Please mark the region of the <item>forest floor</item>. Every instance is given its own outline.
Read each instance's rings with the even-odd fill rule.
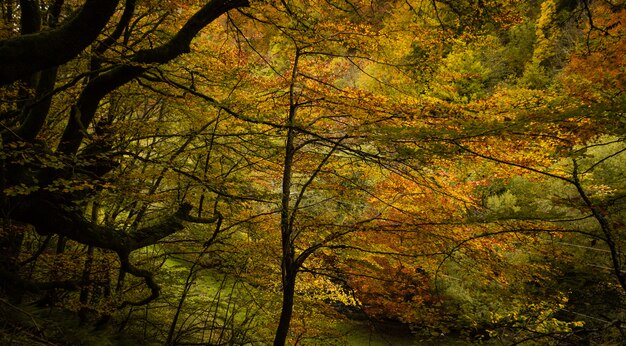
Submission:
[[[95,330],[93,326],[84,326],[80,324],[76,314],[56,308],[40,308],[31,304],[25,305],[12,305],[2,299],[0,310],[0,345],[23,346],[53,346],[85,345],[94,346],[132,345],[153,344],[149,341],[137,339],[125,334],[119,334],[107,329]],[[423,345],[427,346],[465,345],[469,343],[446,337],[442,337],[427,341],[420,341],[411,334],[394,327],[377,326],[373,328],[369,322],[350,320],[344,320],[336,325],[347,337],[342,345],[357,346],[410,346]],[[323,341],[316,343],[305,343],[308,345],[324,346],[336,344]]]

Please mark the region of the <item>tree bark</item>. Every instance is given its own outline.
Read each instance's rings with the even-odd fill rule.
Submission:
[[[54,66],[35,73],[27,79],[29,86],[35,89],[35,97],[30,101],[25,103],[22,109],[21,119],[22,124],[16,132],[19,137],[25,141],[30,141],[34,140],[42,128],[46,120],[52,102],[53,92],[57,79],[58,66]],[[21,0],[22,14],[21,20],[22,31],[22,35],[37,32],[41,30],[41,15],[37,1],[31,0]],[[57,28],[63,0],[57,0],[50,8],[47,24],[50,28]],[[24,18],[25,15],[24,10],[30,7],[28,14],[33,19],[29,20]]]
[[[51,197],[44,194],[34,193],[28,200],[28,205],[16,211],[11,215],[12,219],[33,225],[38,233],[43,235],[56,234],[81,243],[118,252],[130,252],[154,244],[165,237],[183,229],[183,222],[187,219],[196,220],[188,215],[192,207],[187,204],[183,204],[176,213],[164,218],[157,224],[139,229],[132,233],[125,233],[113,227],[94,224],[81,215],[80,211],[71,205],[57,198]],[[208,222],[218,220],[215,218],[202,221]]]
[[[292,317],[295,293],[295,287],[297,272],[296,268],[292,268],[293,266],[293,259],[290,261],[292,264],[283,274],[282,297],[282,302],[281,313],[278,326],[276,331],[273,346],[284,346],[286,343]]]
[[[119,1],[115,0],[86,0],[80,12],[65,24],[56,29],[21,36],[0,41],[0,85],[5,85],[44,69],[64,64],[74,58],[87,47],[94,42],[113,14]]]
[[[38,32],[41,28],[41,16],[38,1],[32,0],[20,0],[20,4],[21,14],[20,19],[21,33],[22,35],[31,34]]]
[[[281,313],[278,326],[275,335],[274,346],[281,346],[285,345],[289,330],[293,311],[296,278],[298,271],[299,264],[295,261],[295,254],[293,234],[294,218],[291,217],[297,211],[290,206],[291,186],[293,174],[294,157],[297,151],[295,147],[294,142],[296,135],[296,131],[294,127],[297,110],[297,105],[295,99],[295,83],[297,75],[299,56],[299,52],[297,50],[291,77],[291,83],[289,91],[290,98],[290,105],[287,120],[288,131],[287,132],[285,146],[285,154],[283,166],[282,186],[281,197],[281,219],[280,223],[281,231],[282,254],[281,267],[282,289],[283,295]]]
[[[72,110],[69,121],[58,147],[59,151],[66,154],[73,154],[77,152],[85,135],[85,131],[93,119],[96,111],[101,100],[109,93],[143,74],[153,64],[164,64],[189,51],[192,39],[206,26],[228,11],[235,8],[249,6],[248,0],[212,0],[192,16],[173,38],[163,45],[155,48],[142,50],[138,52],[130,59],[129,63],[120,65],[90,81],[81,94],[76,105]]]

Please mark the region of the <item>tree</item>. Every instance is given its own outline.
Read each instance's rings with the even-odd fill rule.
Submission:
[[[72,302],[84,322],[99,312],[104,323],[114,310],[125,310],[119,329],[137,329],[139,319],[167,344],[223,341],[226,335],[248,341],[249,314],[241,322],[231,308],[239,299],[230,291],[224,321],[218,321],[222,304],[209,305],[196,286],[214,292],[207,282],[214,274],[242,286],[261,313],[263,343],[272,338],[275,345],[305,342],[311,334],[323,334],[324,319],[344,313],[409,324],[424,335],[456,333],[479,338],[574,337],[581,325],[561,310],[577,303],[559,277],[572,278],[568,271],[584,272],[565,247],[604,244],[610,262],[593,257],[594,265],[611,267],[622,288],[623,193],[620,160],[623,153],[623,8],[622,4],[542,0],[541,5],[511,1],[209,1],[205,2],[89,1],[82,3],[22,1],[2,3],[0,58],[1,207],[4,214],[0,246],[6,253],[0,274],[15,285],[2,287],[17,301],[25,291],[47,291],[39,303]],[[218,336],[201,334],[238,325],[242,328]],[[161,293],[159,282],[169,282],[160,303],[152,305]],[[38,47],[55,52],[44,59]]]
[[[3,97],[7,106],[3,111],[2,150],[2,205],[5,234],[2,241],[14,256],[5,261],[3,272],[9,282],[17,282],[19,287],[33,289],[38,287],[16,277],[15,258],[21,246],[14,223],[31,224],[40,235],[55,235],[117,253],[123,271],[144,279],[151,292],[146,298],[126,303],[137,305],[144,304],[158,297],[159,289],[150,272],[134,266],[129,259],[130,252],[154,244],[164,237],[182,229],[183,221],[214,222],[217,218],[190,217],[191,205],[183,203],[176,212],[155,224],[138,228],[130,232],[122,232],[117,226],[96,224],[84,216],[80,205],[88,196],[102,189],[106,175],[120,165],[120,157],[115,155],[111,136],[106,136],[105,120],[101,121],[96,117],[109,110],[105,101],[118,89],[158,66],[165,64],[190,51],[191,40],[205,27],[231,9],[248,6],[248,1],[210,1],[198,8],[184,2],[176,4],[188,10],[189,16],[169,37],[160,37],[148,46],[137,46],[142,35],[155,36],[159,21],[147,33],[134,28],[142,19],[143,4],[131,0],[124,2],[122,12],[114,26],[105,29],[118,5],[118,1],[86,1],[77,14],[56,26],[56,20],[65,16],[72,9],[59,0],[49,7],[39,7],[34,1],[21,1],[21,30],[19,35],[1,41]],[[61,133],[49,125],[60,121],[49,101],[67,89],[75,90],[77,97],[69,107],[61,110],[67,124]],[[65,69],[67,65],[80,66],[76,58],[85,53],[88,46],[92,46],[87,68],[70,80],[59,80],[56,71]],[[55,19],[48,24],[53,28],[40,31],[35,23],[46,14]],[[77,283],[52,283],[69,288]],[[118,120],[113,113],[108,122]],[[55,151],[49,148],[58,142]]]
[[[533,56],[526,68],[526,72],[541,66],[532,72],[535,81],[552,79],[551,90],[540,84],[528,83],[530,73],[524,73],[516,86],[502,85],[491,94],[457,109],[456,122],[458,133],[453,133],[439,143],[448,143],[450,152],[459,149],[493,169],[490,186],[476,189],[484,200],[469,214],[470,220],[495,221],[497,227],[469,236],[470,241],[513,233],[533,235],[534,241],[547,242],[559,238],[554,254],[548,262],[557,277],[563,268],[575,267],[582,273],[592,270],[587,265],[612,271],[614,281],[605,285],[598,297],[619,288],[622,292],[614,304],[620,304],[624,290],[621,250],[623,234],[622,219],[623,177],[615,172],[624,153],[621,109],[623,105],[621,86],[622,75],[613,68],[622,64],[612,51],[621,49],[616,40],[614,44],[606,44],[623,36],[619,24],[623,9],[604,4],[573,9],[584,11],[584,17],[571,17],[591,24],[582,31],[562,22],[548,30],[550,38],[538,34]],[[545,2],[537,24],[538,30],[550,16],[553,21],[559,16],[555,3]],[[567,56],[557,48],[558,44],[567,44],[574,53]],[[543,289],[562,290],[566,300],[568,296],[560,285],[543,285]],[[586,319],[578,312],[567,316],[564,320]],[[623,318],[617,308],[611,313],[618,320]],[[457,100],[451,100],[449,107],[458,107]],[[552,312],[556,317],[564,313],[557,311]],[[562,42],[564,36],[574,42]],[[586,318],[587,323],[595,323],[592,318]],[[599,261],[599,253],[607,256]],[[587,255],[579,250],[589,249]],[[563,308],[572,309],[564,302]],[[573,300],[581,295],[572,294]],[[586,64],[594,60],[593,67]],[[572,301],[571,306],[581,306]],[[598,254],[590,255],[597,248]],[[572,276],[564,275],[569,281]],[[559,71],[565,65],[565,71]]]

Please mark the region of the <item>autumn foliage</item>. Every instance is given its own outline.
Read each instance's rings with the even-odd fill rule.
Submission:
[[[29,312],[32,305],[71,312],[81,326],[93,326],[157,344],[358,344],[359,330],[399,329],[404,341],[437,343],[457,339],[469,342],[578,344],[618,342],[624,333],[626,291],[624,185],[626,6],[623,1],[511,1],[219,0],[201,1],[0,1],[0,207],[1,211],[0,318],[17,311],[36,320],[40,311]],[[45,328],[24,329],[7,318],[5,330],[46,337]]]

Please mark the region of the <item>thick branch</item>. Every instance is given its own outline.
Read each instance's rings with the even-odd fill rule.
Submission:
[[[129,305],[145,305],[159,296],[160,288],[150,271],[136,267],[129,261],[129,256],[132,251],[155,244],[160,240],[184,228],[183,221],[206,223],[218,222],[218,230],[222,215],[218,214],[212,218],[203,218],[193,217],[189,215],[192,208],[190,204],[182,204],[174,214],[166,217],[154,225],[142,228],[130,233],[123,232],[113,227],[102,226],[89,221],[75,208],[51,196],[39,195],[30,198],[22,212],[16,212],[12,215],[14,219],[32,224],[40,234],[48,235],[55,234],[71,239],[80,243],[114,251],[118,254],[122,270],[144,280],[151,292],[149,296],[139,301],[127,301],[123,303],[122,307]],[[40,284],[36,287],[23,282],[24,288],[30,290],[52,287],[60,287],[75,290],[76,282],[72,281],[44,284]],[[0,272],[0,277],[8,277],[7,273]]]
[[[188,217],[192,207],[184,203],[175,214],[166,217],[154,225],[142,228],[131,233],[123,232],[113,227],[94,224],[82,216],[80,212],[71,206],[47,196],[33,196],[30,201],[30,207],[25,209],[23,213],[16,213],[13,217],[17,220],[31,224],[36,228],[37,232],[44,235],[55,234],[61,235],[80,243],[114,251],[118,253],[129,253],[133,251],[156,243],[163,238],[183,229],[183,220]]]
[[[57,29],[17,37],[0,41],[0,85],[5,85],[38,71],[63,64],[74,58],[95,40],[112,16],[119,0],[86,0],[85,4],[79,13],[65,24]]]
[[[151,49],[140,50],[127,64],[119,65],[110,71],[95,78],[85,87],[73,111],[58,148],[61,152],[69,154],[76,153],[84,137],[81,124],[87,128],[93,119],[99,103],[107,94],[141,75],[154,64],[164,64],[189,51],[191,41],[198,33],[202,29],[223,14],[232,9],[239,7],[249,6],[248,0],[212,0],[192,16],[174,37],[162,46]]]
[[[160,291],[160,287],[154,279],[152,272],[147,270],[136,267],[130,262],[129,257],[127,253],[118,253],[120,259],[121,265],[121,269],[129,273],[134,276],[143,278],[146,284],[152,293],[147,297],[138,301],[124,301],[120,307],[123,308],[129,305],[132,306],[141,306],[146,304],[154,300],[159,297]]]

